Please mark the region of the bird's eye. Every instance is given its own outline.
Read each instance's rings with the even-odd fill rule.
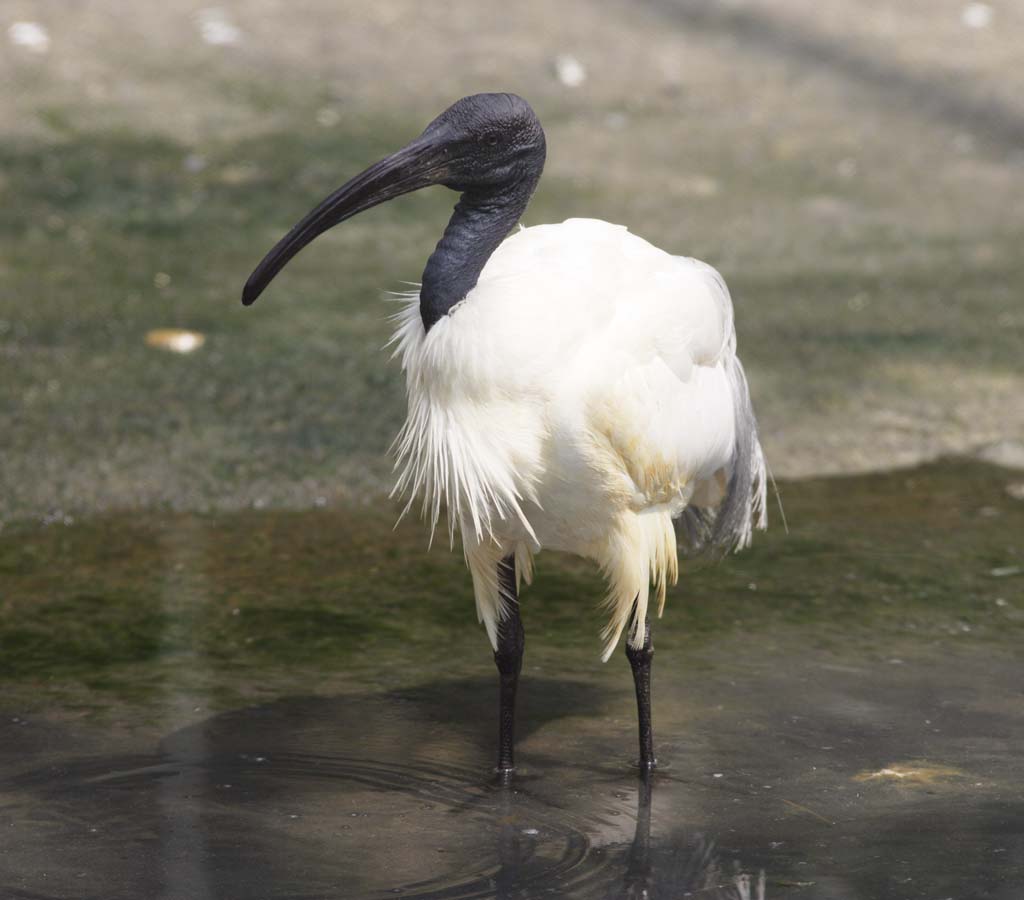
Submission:
[[[486,144],[490,147],[495,147],[499,144],[499,139],[497,135],[492,135],[486,138]]]

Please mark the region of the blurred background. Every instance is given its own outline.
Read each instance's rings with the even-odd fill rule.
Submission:
[[[416,134],[433,116],[461,95],[486,90],[518,91],[534,105],[548,132],[549,162],[526,224],[590,215],[621,224],[668,251],[700,257],[721,269],[735,295],[740,342],[774,473],[785,478],[902,466],[951,452],[1024,462],[1022,184],[1024,172],[1024,7],[953,0],[772,0],[432,4],[252,0],[213,7],[180,0],[141,4],[4,0],[0,60],[0,433],[0,518],[13,520],[155,506],[191,510],[369,502],[390,484],[386,449],[405,413],[401,372],[380,350],[390,332],[384,293],[417,281],[455,197],[442,188],[415,194],[352,221],[305,252],[255,308],[241,308],[239,290],[253,264],[302,213],[355,172]]]

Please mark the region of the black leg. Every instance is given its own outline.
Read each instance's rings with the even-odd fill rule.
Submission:
[[[506,617],[498,623],[498,647],[494,656],[499,673],[500,687],[499,740],[497,770],[499,774],[508,774],[514,770],[514,744],[515,702],[525,643],[525,635],[521,620],[515,580],[514,557],[506,557],[499,565],[498,575],[503,595],[509,599]]]
[[[643,625],[643,646],[633,649],[627,640],[625,651],[632,670],[636,691],[638,714],[639,740],[640,753],[639,766],[642,772],[648,772],[657,766],[653,751],[653,741],[651,717],[651,693],[650,672],[654,651],[652,643],[649,618],[645,618]]]

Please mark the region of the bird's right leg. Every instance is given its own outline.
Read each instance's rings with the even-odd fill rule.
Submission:
[[[516,696],[525,643],[525,635],[521,620],[516,585],[514,556],[508,556],[498,565],[498,575],[501,592],[507,603],[506,614],[498,623],[497,647],[494,656],[500,678],[499,740],[497,772],[503,776],[514,771],[514,733]]]
[[[642,773],[649,773],[657,766],[653,751],[653,740],[651,716],[651,665],[654,653],[649,618],[645,617],[644,623],[637,623],[636,628],[643,628],[643,642],[641,647],[633,648],[627,639],[625,651],[631,667],[634,680],[637,701],[639,742],[640,755],[639,764]]]

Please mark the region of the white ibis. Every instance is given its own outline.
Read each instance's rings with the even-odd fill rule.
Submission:
[[[243,304],[251,305],[291,258],[325,230],[375,205],[427,186],[442,185],[462,194],[423,273],[420,290],[403,306],[394,340],[408,383],[408,417],[395,442],[398,493],[422,500],[433,531],[445,506],[452,537],[458,529],[473,584],[477,614],[491,642],[500,677],[499,772],[512,772],[515,698],[525,642],[517,590],[531,580],[533,556],[546,547],[593,559],[608,581],[603,659],[607,660],[623,633],[637,693],[641,771],[655,767],[650,714],[650,669],[653,653],[648,612],[652,590],[661,616],[667,587],[678,579],[676,523],[690,552],[738,549],[749,544],[753,528],[766,526],[766,470],[743,368],[737,356],[731,299],[721,275],[704,263],[664,252],[617,225],[586,218],[514,230],[539,181],[546,156],[545,134],[529,103],[512,94],[477,94],[460,100],[431,122],[418,138],[347,182],[300,221],[261,261],[244,287]]]

